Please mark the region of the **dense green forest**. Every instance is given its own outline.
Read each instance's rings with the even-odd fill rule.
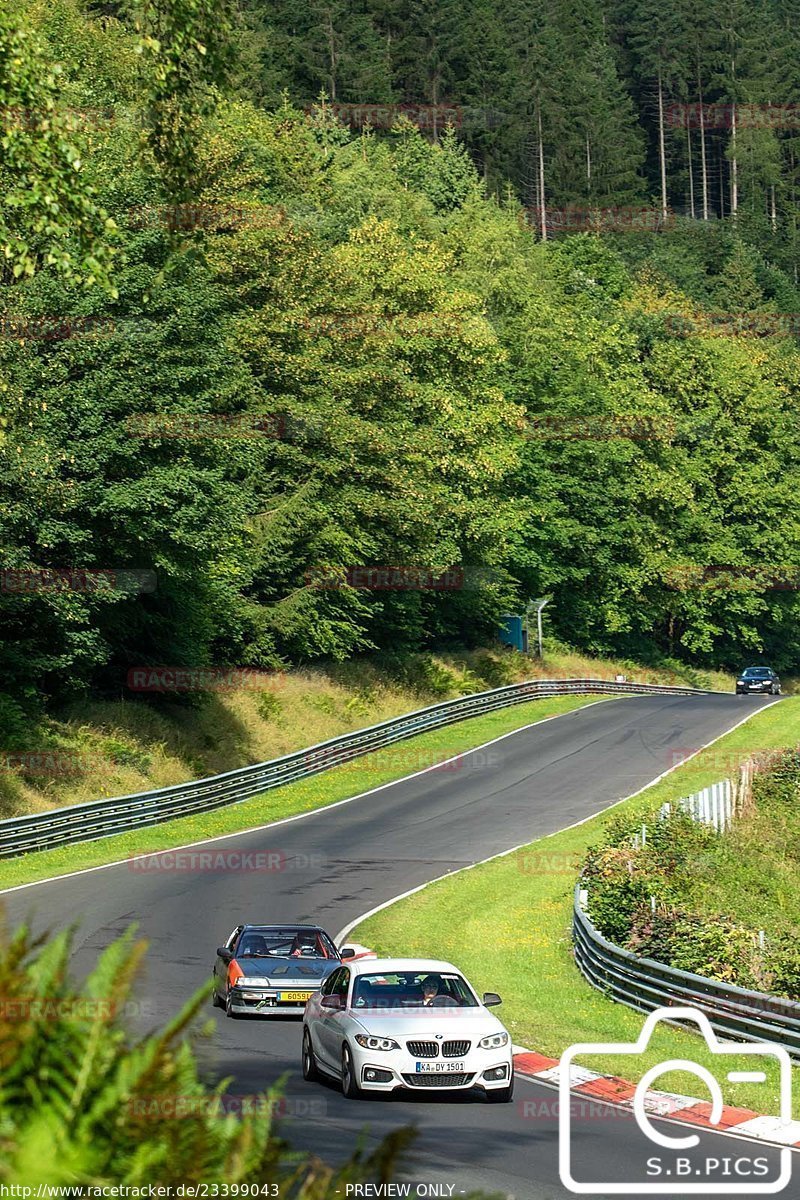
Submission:
[[[141,4],[11,0],[0,15],[1,470],[0,705],[6,728],[25,729],[25,708],[87,689],[120,695],[132,665],[235,665],[265,669],[378,649],[480,644],[529,597],[552,593],[548,617],[559,637],[593,652],[728,665],[762,654],[781,670],[798,664],[800,435],[795,234],[796,130],[669,125],[677,103],[792,105],[800,32],[789,5],[724,3],[697,12],[680,3],[665,12],[648,3],[562,5],[432,2],[223,4],[205,0],[146,0]],[[676,214],[656,231],[617,228],[543,235],[530,213],[544,206],[650,206]],[[433,131],[402,115],[387,129],[351,128],[340,106],[360,103],[457,105],[460,119]]]
[[[349,113],[348,106],[422,103],[432,107],[442,126],[448,112],[491,190],[502,196],[508,180],[536,222],[542,206],[652,204],[706,221],[733,215],[751,236],[770,234],[770,255],[797,281],[797,195],[800,142],[800,7],[791,0],[714,0],[702,6],[681,0],[667,6],[650,0],[591,0],[579,5],[563,0],[516,0],[498,5],[489,0],[364,0],[354,5],[321,0],[247,0],[247,17],[253,36],[248,42],[252,75],[263,103],[277,104],[286,88],[294,101],[306,104],[324,94],[355,120],[382,124],[381,110]]]

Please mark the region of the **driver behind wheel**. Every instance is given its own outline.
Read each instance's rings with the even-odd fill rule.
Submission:
[[[295,936],[290,953],[292,957],[299,957],[318,956],[317,939],[315,933],[300,933]]]
[[[422,1002],[423,1006],[433,1006],[438,995],[440,986],[439,979],[435,976],[427,976],[422,982],[421,986],[423,997]]]

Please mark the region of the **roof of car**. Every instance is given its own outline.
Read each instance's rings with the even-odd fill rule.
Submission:
[[[446,961],[411,958],[375,958],[356,961],[344,959],[344,965],[351,968],[355,974],[375,974],[413,971],[446,972],[460,975],[461,973],[454,965]]]

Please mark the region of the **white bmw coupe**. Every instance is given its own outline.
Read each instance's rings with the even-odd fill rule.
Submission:
[[[466,1090],[475,1087],[482,1089],[489,1101],[510,1102],[513,1091],[512,1044],[507,1030],[488,1009],[502,1001],[496,993],[485,993],[481,1001],[454,965],[441,961],[415,959],[367,959],[337,967],[308,1001],[304,1012],[302,1062],[304,1079],[313,1081],[322,1073],[340,1081],[345,1096],[356,1099],[363,1091],[389,1092],[398,1088]]]

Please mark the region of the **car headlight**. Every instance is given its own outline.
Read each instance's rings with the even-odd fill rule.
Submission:
[[[237,985],[242,988],[255,987],[266,987],[270,986],[268,979],[264,978],[244,977],[238,980]]]
[[[496,1049],[505,1046],[509,1040],[509,1035],[504,1032],[485,1037],[478,1042],[479,1047],[485,1049]]]
[[[387,1051],[400,1049],[399,1045],[394,1039],[358,1034],[354,1036],[356,1041],[363,1049]]]

